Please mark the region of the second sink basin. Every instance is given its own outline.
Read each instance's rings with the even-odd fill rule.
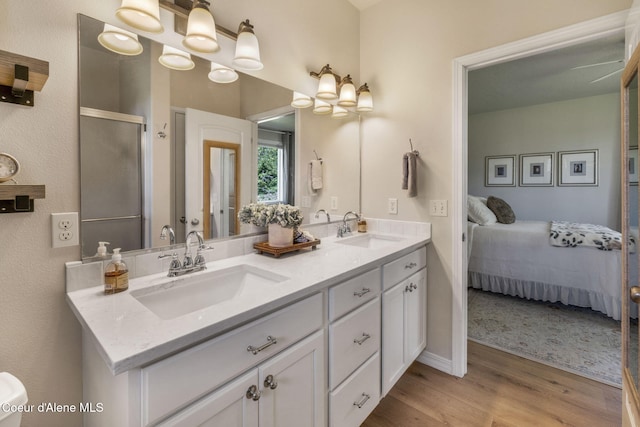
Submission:
[[[152,312],[162,319],[172,319],[199,310],[249,295],[255,291],[270,285],[288,280],[290,278],[249,265],[243,264],[225,269],[202,272],[171,279],[160,284],[131,292],[131,295]]]
[[[372,249],[376,249],[403,240],[403,238],[395,236],[391,236],[374,234],[363,234],[336,240],[338,243],[348,245]]]

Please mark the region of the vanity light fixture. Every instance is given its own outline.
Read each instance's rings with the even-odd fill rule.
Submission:
[[[325,101],[319,100],[321,99],[316,98],[314,104],[313,113],[321,115],[328,114],[332,112],[332,105]]]
[[[154,33],[161,33],[164,29],[159,18],[159,0],[122,0],[121,7],[116,11],[116,15],[121,21],[134,28],[144,31]]]
[[[209,2],[205,0],[194,0],[194,5],[189,14],[188,19],[186,35],[182,42],[184,46],[194,51],[204,53],[213,53],[221,49],[217,41],[216,28],[213,16],[209,10]]]
[[[232,64],[241,69],[248,70],[261,70],[263,67],[260,57],[259,45],[258,40],[253,30],[253,26],[248,19],[240,23],[238,31],[235,55]]]
[[[106,23],[105,22],[102,33],[98,34],[98,42],[107,49],[116,53],[124,55],[132,56],[140,54],[143,50],[142,44],[138,41],[138,36],[133,33]]]
[[[356,111],[361,112],[369,112],[373,111],[373,100],[367,83],[365,83],[357,90],[358,100]]]
[[[310,107],[315,104],[314,103],[312,99],[307,95],[294,91],[291,106],[295,108],[306,108]]]
[[[311,72],[311,75],[315,77],[319,77],[320,81],[318,87],[316,98],[324,100],[334,100],[338,98],[337,91],[337,84],[340,80],[339,76],[336,76],[333,72],[328,63],[321,69],[320,73]]]
[[[336,105],[343,107],[353,107],[357,105],[356,98],[356,89],[349,74],[347,76],[342,79],[340,87],[340,92],[339,99]]]
[[[190,70],[194,68],[195,64],[191,57],[189,53],[177,49],[170,46],[164,45],[162,54],[157,60],[164,66],[170,69],[183,71],[184,70]]]
[[[349,111],[345,108],[338,105],[334,105],[332,109],[332,118],[342,118],[347,116]]]
[[[211,70],[207,77],[211,80],[216,83],[230,83],[235,81],[238,79],[238,75],[236,71],[230,68],[217,63],[211,62]]]

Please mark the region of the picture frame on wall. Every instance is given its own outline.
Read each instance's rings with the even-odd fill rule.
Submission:
[[[566,151],[558,152],[559,186],[598,186],[598,149],[590,150]]]
[[[512,155],[506,156],[486,156],[485,161],[485,186],[515,186],[515,160],[516,156]]]
[[[638,147],[629,147],[629,154],[628,163],[629,161],[628,170],[628,179],[629,185],[633,185],[637,186],[638,184],[639,173],[638,172]]]
[[[554,186],[554,153],[537,153],[533,154],[521,154],[519,157],[520,159],[519,166],[520,173],[519,186]]]

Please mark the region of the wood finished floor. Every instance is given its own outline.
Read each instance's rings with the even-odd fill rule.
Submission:
[[[621,425],[621,389],[606,385],[469,341],[468,346],[468,371],[464,378],[453,377],[419,363],[414,363],[364,423],[362,427],[411,427],[444,426],[480,427],[567,426],[604,427]]]

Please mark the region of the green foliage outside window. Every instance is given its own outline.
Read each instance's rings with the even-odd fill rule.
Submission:
[[[258,146],[258,165],[257,169],[258,177],[258,201],[275,201],[278,197],[278,149],[276,148],[264,146]]]

